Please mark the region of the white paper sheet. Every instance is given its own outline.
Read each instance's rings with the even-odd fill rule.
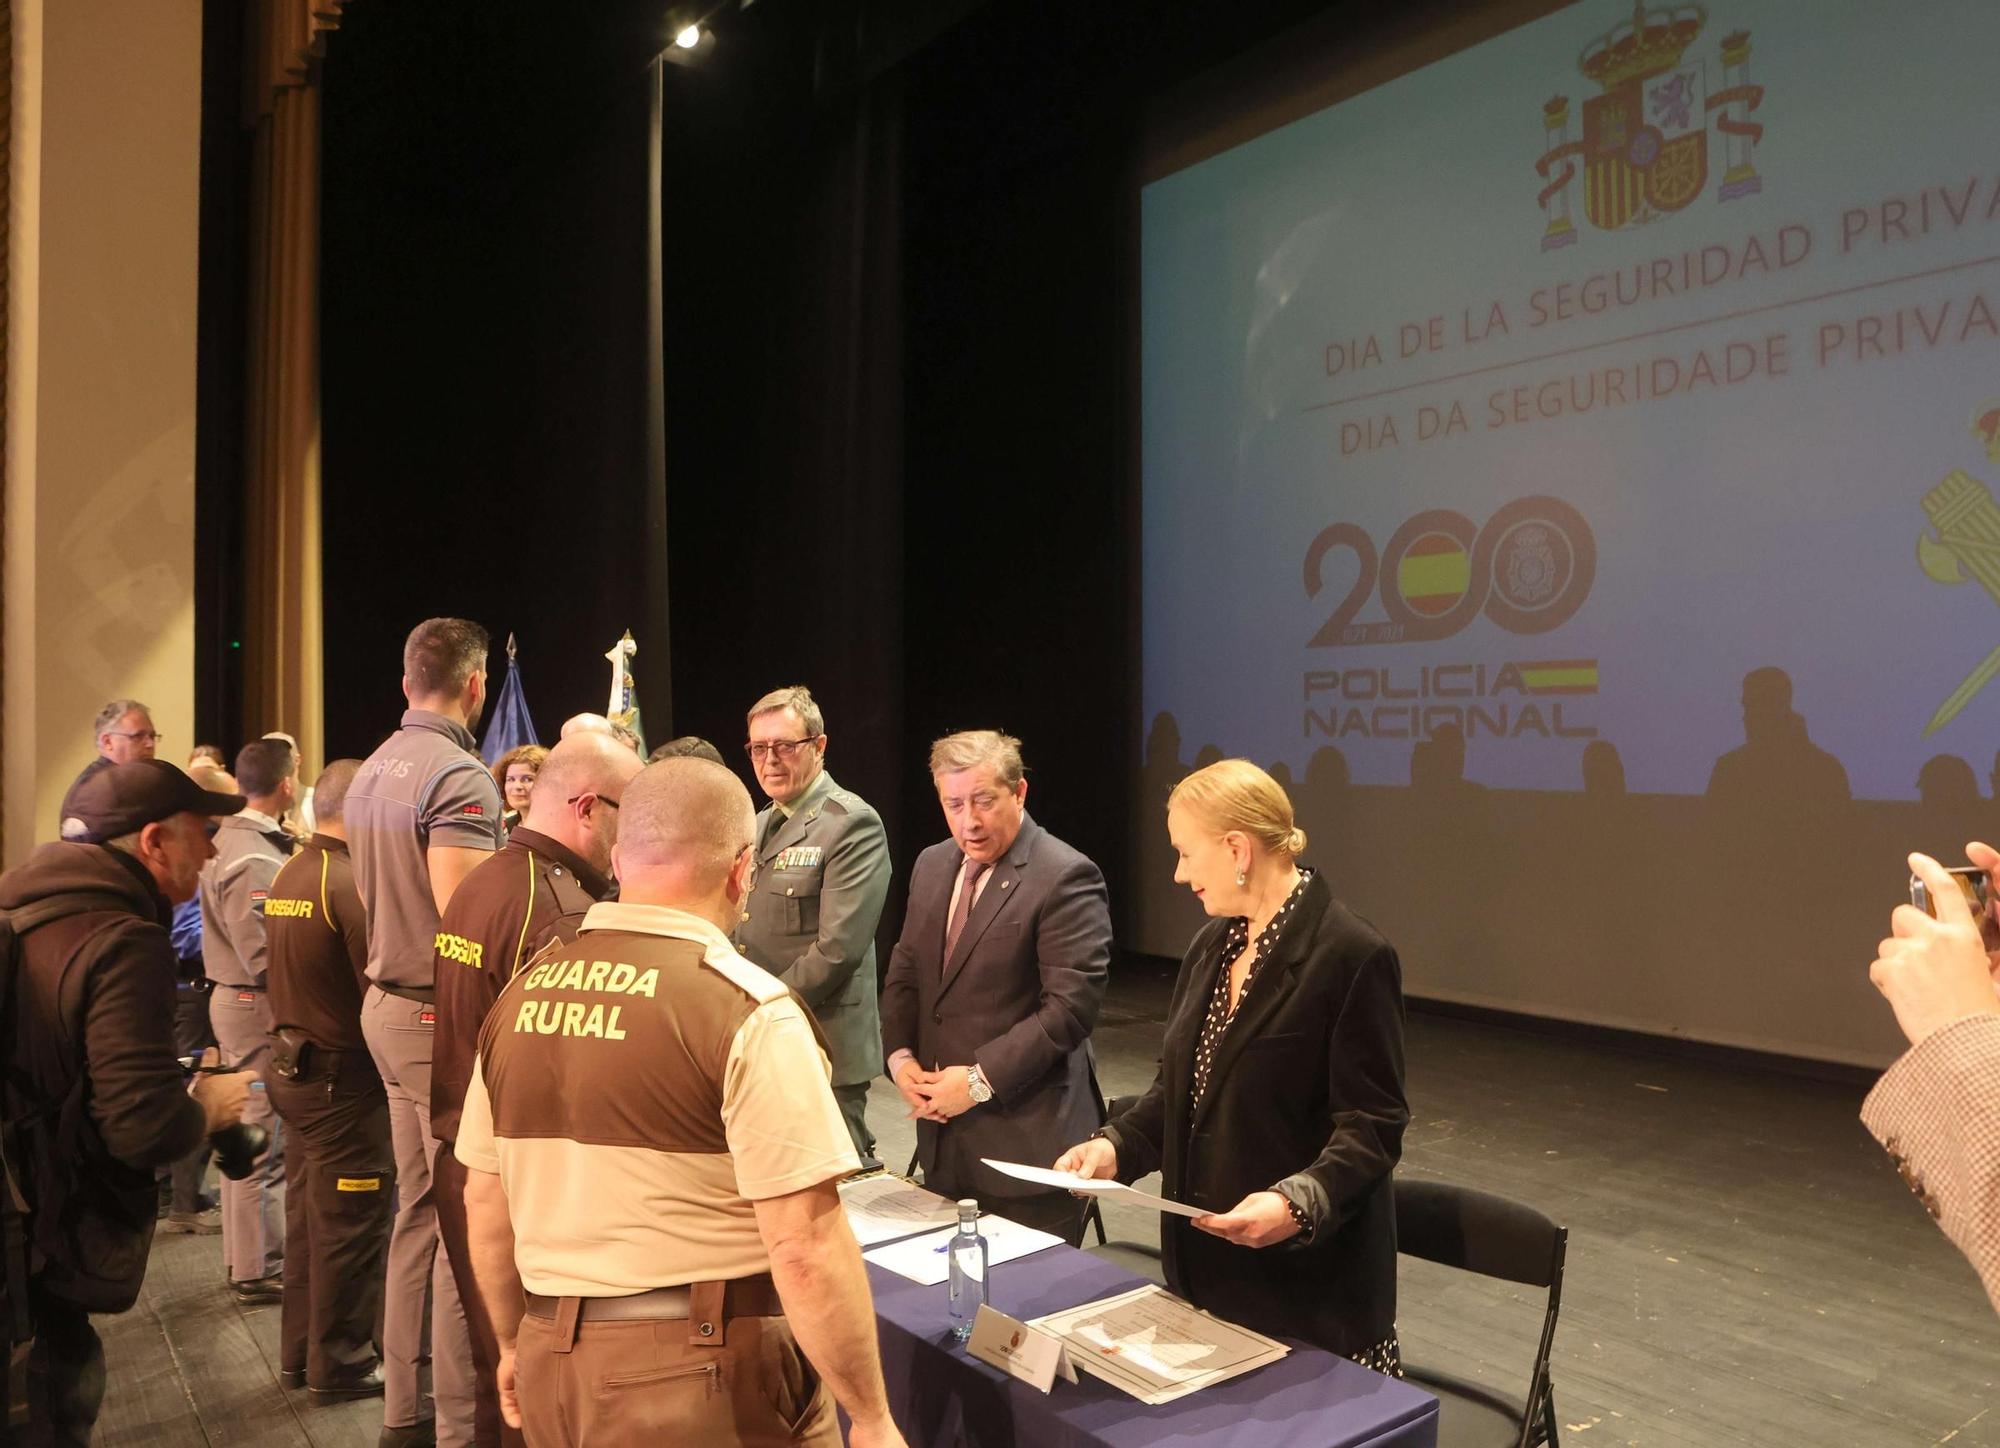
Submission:
[[[884,1173],[841,1181],[838,1189],[848,1220],[859,1243],[864,1249],[957,1223],[956,1206],[952,1200],[928,1191],[892,1174]]]
[[[1280,1359],[1290,1351],[1284,1344],[1206,1313],[1150,1283],[1133,1291],[1035,1319],[1028,1324],[1060,1337],[1073,1364],[1150,1405],[1168,1402]]]
[[[1121,1204],[1164,1211],[1192,1218],[1207,1215],[1208,1211],[1144,1192],[1110,1179],[1094,1179],[1046,1168],[983,1158],[984,1164],[1007,1175],[1035,1183],[1117,1201]]]
[[[924,1285],[936,1285],[948,1279],[948,1245],[957,1227],[883,1245],[863,1253],[868,1261]],[[982,1214],[979,1219],[980,1232],[988,1241],[988,1269],[1062,1243],[1064,1239],[997,1216]]]

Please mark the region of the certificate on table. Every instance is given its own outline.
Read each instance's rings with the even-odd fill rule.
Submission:
[[[1087,1178],[1071,1173],[1024,1164],[981,1158],[984,1164],[1006,1175],[1047,1186],[1114,1200],[1122,1204],[1159,1210],[1192,1218],[1209,1215],[1209,1211],[1144,1192],[1110,1179]]]
[[[1291,1350],[1285,1344],[1207,1314],[1150,1283],[1132,1291],[1028,1321],[1062,1340],[1072,1363],[1150,1405],[1166,1403],[1281,1359]]]
[[[894,1175],[881,1173],[840,1182],[838,1191],[850,1225],[863,1249],[956,1224],[956,1203]]]
[[[956,1226],[941,1232],[934,1232],[876,1247],[863,1253],[868,1261],[926,1286],[945,1282],[949,1274],[949,1244],[956,1231]],[[1016,1223],[1004,1217],[983,1214],[978,1218],[980,1232],[988,1242],[988,1268],[1064,1243],[1061,1237]]]

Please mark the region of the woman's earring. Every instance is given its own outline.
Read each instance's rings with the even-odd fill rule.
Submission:
[[[1247,882],[1247,878],[1244,872],[1239,871],[1235,878],[1235,883],[1239,888],[1244,886]]]

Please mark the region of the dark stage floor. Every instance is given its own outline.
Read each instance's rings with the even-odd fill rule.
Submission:
[[[1568,1224],[1572,1235],[1554,1378],[1564,1442],[1654,1445],[1798,1445],[1802,1448],[1880,1448],[1949,1443],[1954,1448],[2000,1448],[2000,1326],[1974,1278],[1857,1123],[1858,1089],[1750,1071],[1720,1068],[1417,1014],[1409,1026],[1409,1083],[1414,1112],[1403,1171],[1518,1196]],[[237,1310],[221,1287],[219,1238],[161,1239],[139,1309],[104,1322],[111,1384],[99,1441],[108,1445],[373,1445],[381,1419],[378,1401],[318,1407],[276,1385],[276,1309]],[[1405,1260],[1400,1320],[1405,1356],[1516,1392],[1524,1383],[1541,1317],[1541,1294]],[[1141,1090],[1151,1079],[1168,980],[1137,965],[1120,973],[1097,1036],[1104,1088],[1113,1095]],[[892,1089],[878,1081],[872,1111],[885,1161],[907,1161],[912,1136]],[[1112,1238],[1156,1243],[1156,1218],[1113,1208],[1107,1222]]]

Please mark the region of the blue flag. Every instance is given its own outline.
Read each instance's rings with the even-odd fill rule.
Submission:
[[[522,745],[539,745],[539,740],[528,709],[516,659],[516,641],[511,632],[507,643],[508,663],[506,677],[494,707],[482,747],[482,757],[490,766],[510,750]]]

